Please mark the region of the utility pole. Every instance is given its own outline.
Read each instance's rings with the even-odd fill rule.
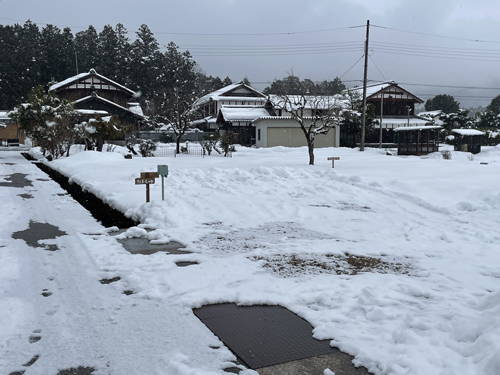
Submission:
[[[78,69],[78,59],[77,52],[75,49],[75,60],[76,68],[76,72],[77,76],[79,74]]]
[[[383,134],[382,130],[383,118],[383,104],[384,92],[384,88],[383,87],[381,91],[381,95],[380,114],[380,125],[379,144],[379,148],[382,148],[382,142]]]
[[[365,50],[364,54],[365,54],[364,72],[363,85],[363,94],[362,121],[361,134],[360,147],[360,151],[364,151],[365,135],[366,108],[366,99],[367,81],[368,59],[369,32],[370,21],[367,19],[366,33]]]

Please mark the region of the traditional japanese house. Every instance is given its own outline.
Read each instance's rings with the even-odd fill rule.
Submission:
[[[374,126],[374,131],[366,133],[365,145],[377,145],[381,142],[385,144],[392,144],[397,143],[397,133],[393,132],[396,128],[411,127],[421,127],[427,125],[433,125],[432,120],[415,115],[415,105],[425,103],[422,99],[403,88],[393,81],[389,81],[367,86],[366,97],[367,104],[373,105],[375,114],[378,121]],[[347,90],[361,97],[363,91],[362,86]]]
[[[94,117],[98,115],[102,117],[117,115],[121,121],[129,124],[133,126],[135,130],[139,130],[146,120],[143,114],[140,105],[135,101],[136,93],[122,85],[115,82],[99,74],[93,68],[87,73],[82,73],[55,84],[48,89],[59,96],[72,102],[77,110],[80,114],[82,120]]]
[[[394,130],[398,135],[398,141],[397,145],[398,149],[398,155],[425,155],[430,153],[439,151],[439,130],[442,126],[432,125],[426,126],[416,126],[395,128]]]
[[[24,133],[20,129],[18,124],[8,116],[9,111],[5,110],[0,110],[0,146],[5,145],[5,146],[22,143],[23,145],[25,141]]]
[[[453,129],[452,131],[455,137],[454,140],[454,150],[456,151],[469,152],[473,154],[481,153],[481,148],[482,138],[485,133],[481,131],[474,129]]]
[[[269,115],[265,108],[267,97],[257,90],[241,81],[224,87],[206,95],[197,100],[193,105],[195,114],[195,118],[191,125],[205,131],[211,131],[220,130],[224,131],[231,130],[239,135],[239,141],[241,144],[250,145],[255,142],[255,130],[251,123],[252,120],[264,114]]]

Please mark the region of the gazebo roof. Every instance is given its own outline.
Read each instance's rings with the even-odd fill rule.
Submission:
[[[452,132],[456,133],[460,135],[467,136],[484,135],[485,133],[481,131],[474,129],[452,129]]]

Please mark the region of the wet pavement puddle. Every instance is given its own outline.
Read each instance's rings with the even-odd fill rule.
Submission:
[[[165,244],[152,244],[145,238],[128,238],[124,239],[118,239],[117,241],[129,252],[133,254],[137,254],[148,255],[154,254],[158,252],[164,252],[170,254],[176,254],[180,255],[185,254],[191,254],[191,252],[179,249],[185,248],[184,245],[176,241],[171,241]]]
[[[54,251],[58,250],[57,245],[47,244],[42,244],[38,242],[42,240],[53,239],[57,237],[63,236],[67,234],[66,232],[62,231],[57,227],[47,223],[41,223],[33,221],[30,221],[29,228],[23,231],[20,231],[13,233],[12,238],[17,239],[21,239],[25,241],[30,247],[40,247],[50,251]]]
[[[0,181],[0,186],[9,187],[21,188],[24,187],[29,187],[33,186],[31,181],[30,180],[26,178],[27,174],[18,173],[14,173],[14,174],[8,176],[4,178],[4,179],[9,182]]]
[[[313,327],[306,321],[285,308],[280,306],[257,305],[253,306],[238,306],[233,303],[221,303],[223,304],[206,305],[193,310],[194,314],[238,357],[238,361],[261,374],[271,375],[294,374],[301,375],[322,374],[324,369],[329,368],[337,375],[365,375],[370,373],[364,368],[356,368],[352,363],[353,357],[330,346],[330,340],[317,340],[312,337]]]

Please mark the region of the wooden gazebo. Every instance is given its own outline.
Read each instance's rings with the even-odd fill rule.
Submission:
[[[394,129],[397,135],[398,141],[398,155],[425,155],[430,153],[439,151],[439,132],[440,126],[430,125],[432,126],[424,126],[402,127]]]
[[[482,137],[485,133],[481,131],[474,129],[453,129],[452,132],[455,133],[454,148],[455,151],[469,152],[475,154],[481,152],[481,145]]]

